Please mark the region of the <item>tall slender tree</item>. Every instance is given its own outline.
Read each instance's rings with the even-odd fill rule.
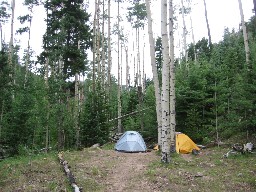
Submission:
[[[13,73],[13,69],[14,71],[13,66],[14,68],[13,64],[13,60],[14,44],[14,31],[13,33],[14,27],[14,21],[15,5],[15,0],[12,0],[11,7],[12,12],[11,17],[11,35],[9,45],[8,63],[11,73],[9,74],[12,80],[12,77],[14,82]],[[13,93],[12,96],[14,97]]]
[[[158,126],[158,145],[161,146],[161,138],[162,120],[161,99],[161,90],[159,84],[158,73],[156,64],[155,51],[155,43],[153,35],[152,19],[151,15],[150,0],[146,0],[146,5],[148,24],[148,32],[150,48],[151,68],[152,66],[153,79],[155,91],[156,105],[157,120]]]
[[[209,45],[210,47],[212,43],[211,39],[211,35],[209,23],[208,18],[207,9],[206,2],[207,1],[203,0],[204,2],[205,16],[207,27],[208,33],[208,37]]]
[[[118,22],[117,27],[118,37],[117,41],[118,51],[118,59],[117,57],[118,61],[117,60],[118,64],[118,93],[117,97],[118,103],[118,132],[121,133],[122,131],[122,122],[120,116],[121,118],[121,108],[122,110],[121,105],[122,107],[121,102],[121,72],[120,55],[120,0],[118,0]]]
[[[109,97],[111,86],[111,73],[112,63],[111,48],[111,2],[112,1],[108,0],[108,76],[107,74],[108,80],[108,95]]]
[[[170,140],[171,152],[175,152],[176,146],[175,147],[176,141],[176,136],[175,132],[176,126],[176,112],[175,108],[176,104],[175,85],[175,73],[174,54],[174,16],[173,1],[171,0],[169,0],[169,29],[170,49]]]
[[[185,1],[181,0],[181,6],[182,6],[181,10],[182,14],[183,28],[183,36],[182,34],[183,42],[183,56],[185,56],[186,63],[188,61],[187,50],[187,32],[185,20],[185,11],[184,2]]]
[[[170,128],[170,109],[169,111],[170,103],[169,97],[170,81],[170,77],[169,79],[170,73],[169,74],[170,66],[169,44],[167,26],[167,0],[161,0],[161,32],[163,48],[163,58],[162,79],[162,98],[161,96],[162,104],[161,102],[162,108],[162,130],[161,134],[162,146],[162,159],[161,157],[162,162],[166,163],[170,163],[171,159],[170,158]]]
[[[250,52],[248,38],[246,27],[244,19],[243,9],[241,0],[238,0],[240,13],[242,26],[243,32],[244,42],[245,52],[246,58],[247,68],[249,69],[250,56]]]

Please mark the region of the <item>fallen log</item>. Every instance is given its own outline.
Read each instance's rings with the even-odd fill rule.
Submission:
[[[64,171],[69,181],[75,192],[80,192],[80,188],[77,185],[75,181],[75,178],[70,169],[69,170],[68,162],[64,160],[63,154],[61,153],[59,153],[58,156],[60,163],[63,166],[64,170]]]

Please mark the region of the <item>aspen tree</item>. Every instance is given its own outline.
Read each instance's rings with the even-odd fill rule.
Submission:
[[[171,0],[169,0],[169,30],[170,48],[170,138],[171,152],[175,152],[176,150],[176,136],[175,132],[176,122],[176,112],[175,108],[176,104],[175,87],[175,74],[174,55],[174,18],[173,1]]]
[[[117,25],[118,29],[118,40],[117,44],[118,48],[118,93],[117,97],[118,101],[118,117],[120,117],[121,117],[121,71],[120,60],[119,55],[120,57],[120,0],[118,0],[118,27]],[[121,118],[119,118],[118,121],[118,132],[121,133],[122,131],[122,129]]]
[[[14,36],[13,32],[14,28],[14,21],[15,5],[15,0],[12,0],[11,7],[12,12],[11,17],[11,35],[9,45],[8,63],[8,64],[11,72],[9,73],[10,79],[11,77],[10,84],[15,84],[15,81],[13,75],[13,58],[14,46],[13,41],[14,37],[12,36]],[[12,92],[12,97],[14,100],[14,95]]]
[[[207,1],[203,0],[204,2],[205,16],[207,27],[208,33],[208,37],[209,45],[210,47],[212,43],[211,40],[211,35],[210,28],[209,24],[207,11],[206,2]]]
[[[103,12],[102,17],[102,40],[101,38],[102,42],[101,40],[102,50],[102,62],[101,60],[102,66],[102,86],[105,91],[105,42],[104,44],[105,40],[105,29],[104,31],[105,23],[105,4],[104,0],[102,2],[102,14]]]
[[[161,136],[162,122],[162,118],[161,99],[161,92],[159,82],[157,69],[156,65],[155,52],[155,41],[153,36],[152,23],[151,11],[150,4],[150,0],[146,0],[146,5],[148,24],[148,33],[150,48],[151,68],[152,66],[153,79],[155,91],[156,105],[157,120],[158,126],[158,145],[161,146]]]
[[[186,63],[188,61],[187,50],[187,39],[186,41],[187,32],[185,20],[185,9],[184,5],[183,0],[181,0],[182,9],[181,7],[182,13],[183,29],[183,36],[182,34],[183,40],[183,56],[185,56]]]
[[[110,12],[111,5],[110,0],[108,0],[108,94],[110,94],[111,84],[111,70],[112,64],[111,49],[111,30],[110,32],[111,28],[111,19],[110,21],[111,17]]]
[[[250,51],[249,48],[248,37],[245,23],[244,19],[243,8],[242,9],[242,4],[241,0],[238,0],[240,13],[242,26],[243,31],[244,43],[246,58],[246,62],[248,70],[250,67],[249,68],[250,57],[249,59],[250,55]]]
[[[162,146],[162,156],[161,160],[165,163],[169,163],[171,159],[170,158],[170,130],[170,109],[169,111],[170,103],[169,95],[170,83],[170,77],[169,79],[170,73],[169,74],[170,66],[170,62],[168,38],[167,25],[167,0],[161,0],[161,33],[162,39],[163,53],[163,57],[162,78],[162,95],[161,99],[162,101],[161,106],[162,104],[162,130],[161,134]]]
[[[197,61],[197,56],[195,46],[194,30],[193,26],[193,22],[191,14],[192,11],[190,13],[190,18],[191,32],[193,47],[194,54],[194,58],[195,64]],[[189,0],[189,6],[192,10],[191,2],[191,0]]]
[[[129,64],[128,57],[129,59],[128,52],[128,46],[125,47],[126,61],[126,88],[128,91],[129,87]]]

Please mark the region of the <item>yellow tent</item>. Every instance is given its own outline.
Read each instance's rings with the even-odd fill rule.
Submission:
[[[186,135],[182,133],[177,133],[176,136],[176,152],[179,153],[191,153],[193,149],[198,150],[200,150],[194,142]]]

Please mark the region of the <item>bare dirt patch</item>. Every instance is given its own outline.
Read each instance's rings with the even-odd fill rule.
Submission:
[[[76,164],[70,166],[75,167],[73,172],[77,178],[78,184],[82,185],[83,191],[104,191],[108,192],[117,191],[152,191],[150,186],[150,182],[145,174],[148,170],[148,166],[159,158],[154,152],[140,153],[124,153],[111,150],[89,149],[82,152],[87,155],[86,163],[76,161]],[[72,155],[67,153],[67,160],[72,163]],[[88,182],[91,182],[89,187]]]

